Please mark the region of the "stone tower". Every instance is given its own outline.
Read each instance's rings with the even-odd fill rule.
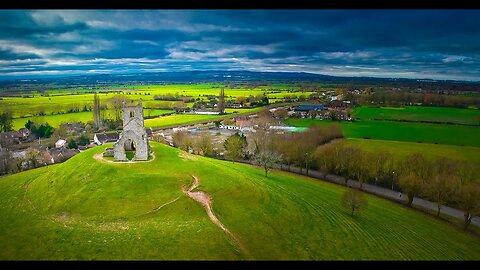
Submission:
[[[125,151],[135,151],[135,154],[132,160],[147,160],[149,155],[149,148],[147,136],[144,125],[142,102],[140,101],[137,106],[126,106],[124,103],[123,112],[123,130],[119,137],[119,139],[114,145],[114,159],[117,161],[128,161]]]

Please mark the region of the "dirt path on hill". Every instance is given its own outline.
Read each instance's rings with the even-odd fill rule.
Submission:
[[[204,207],[208,215],[212,222],[223,230],[233,241],[235,246],[236,246],[240,249],[239,251],[244,254],[248,258],[253,258],[250,253],[232,233],[227,229],[225,225],[220,222],[218,218],[214,214],[211,206],[212,202],[211,198],[208,193],[201,191],[192,191],[200,185],[200,181],[197,177],[192,175],[194,182],[190,188],[182,190],[186,195],[198,202]]]

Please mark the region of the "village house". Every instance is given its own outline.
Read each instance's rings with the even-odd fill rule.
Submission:
[[[81,134],[85,132],[85,124],[84,124],[80,122],[74,122],[72,123],[65,123],[63,124],[65,127],[68,135],[76,135]]]
[[[104,133],[95,134],[94,137],[94,143],[98,144],[96,145],[101,145],[105,143],[118,141],[119,137],[119,133],[115,132],[111,133],[107,133],[103,132]]]
[[[67,141],[63,139],[58,139],[60,140],[57,140],[55,144],[55,148],[60,148],[66,146]]]
[[[48,161],[49,164],[52,164],[62,162],[70,158],[79,153],[80,153],[80,151],[76,149],[70,149],[63,147],[59,148],[53,148],[49,149],[47,148],[45,152],[45,156]]]
[[[8,131],[10,132],[6,132],[0,133],[0,143],[5,146],[11,145],[18,144],[22,141],[24,137],[23,136],[20,132],[16,131]]]
[[[302,118],[309,117],[311,113],[312,114],[316,114],[321,111],[324,110],[324,105],[318,104],[302,104],[292,108],[293,113],[289,114],[290,115],[297,114]]]

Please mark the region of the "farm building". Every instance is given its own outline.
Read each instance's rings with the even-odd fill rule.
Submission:
[[[16,131],[8,131],[10,132],[6,132],[0,133],[0,141],[4,146],[9,145],[18,144],[23,138],[23,136],[20,132]]]
[[[296,112],[308,112],[312,110],[320,111],[324,109],[324,105],[308,104],[302,104],[297,107],[295,107],[292,109]]]

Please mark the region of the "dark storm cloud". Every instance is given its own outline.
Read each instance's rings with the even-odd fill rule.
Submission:
[[[0,77],[4,78],[34,75],[95,73],[99,72],[129,72],[226,69],[230,70],[283,71],[299,71],[350,76],[422,77],[430,78],[480,80],[480,10],[265,10],[231,10],[195,11],[191,10],[131,11],[49,10],[15,11],[0,11]]]

